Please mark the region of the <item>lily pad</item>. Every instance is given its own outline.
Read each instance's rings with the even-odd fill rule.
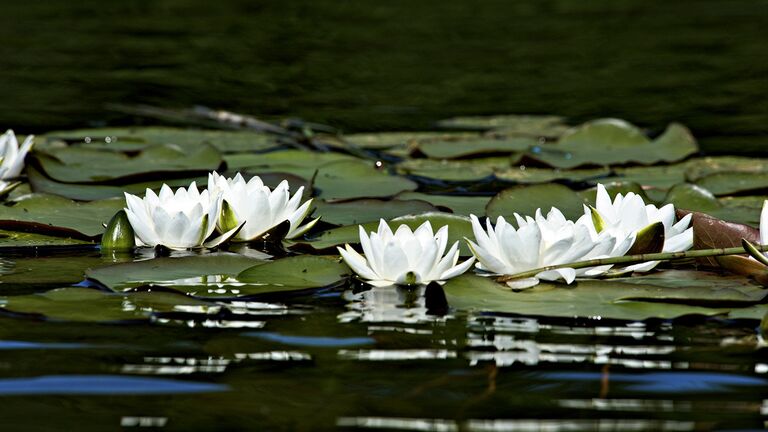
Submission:
[[[304,255],[284,258],[262,265],[252,267],[243,271],[237,276],[238,280],[258,287],[259,292],[272,292],[298,290],[323,287],[339,282],[347,275],[351,273],[348,267],[337,259]]]
[[[605,182],[612,181],[632,182],[644,186],[649,186],[664,189],[668,189],[676,184],[685,182],[686,178],[685,174],[688,164],[685,162],[675,164],[655,166],[619,167],[614,168],[615,176],[604,180]]]
[[[346,141],[362,148],[382,150],[397,147],[406,147],[417,144],[419,142],[449,139],[467,139],[481,136],[477,133],[459,132],[386,132],[382,133],[368,133],[350,134],[343,137]]]
[[[25,231],[51,235],[89,240],[98,237],[104,230],[102,223],[107,223],[115,213],[125,206],[125,199],[112,199],[80,203],[56,196],[44,194],[32,194],[4,206],[0,206],[0,228],[17,231]]]
[[[148,320],[154,312],[188,311],[192,305],[203,312],[220,310],[220,306],[192,298],[181,294],[162,292],[110,293],[93,289],[72,287],[52,290],[45,293],[19,296],[0,297],[0,308],[13,313],[34,314],[50,320],[86,322],[110,322]]]
[[[449,226],[449,245],[459,240],[461,256],[467,256],[471,254],[464,240],[465,237],[472,238],[473,234],[469,217],[445,213],[426,213],[419,215],[412,215],[395,218],[388,221],[391,228],[395,229],[399,225],[404,224],[414,229],[429,220],[434,232],[444,225]],[[319,251],[331,249],[335,254],[334,248],[346,244],[359,244],[359,225],[350,225],[322,232],[307,241],[299,242],[305,244]],[[367,232],[376,232],[379,222],[370,222],[362,225]]]
[[[145,285],[158,285],[167,286],[186,292],[202,292],[209,288],[216,288],[226,283],[228,277],[234,277],[242,271],[253,266],[266,264],[267,255],[262,259],[253,258],[238,254],[222,252],[179,257],[165,257],[142,261],[118,264],[101,267],[93,267],[86,270],[85,275],[89,278],[97,281],[114,290],[122,291]]]
[[[614,119],[601,119],[586,123],[565,133],[554,146],[542,146],[541,151],[529,153],[530,157],[558,168],[572,168],[584,165],[608,165],[634,163],[649,165],[661,162],[676,162],[698,152],[698,145],[688,129],[679,124],[672,123],[663,134],[653,141],[649,139],[636,127],[622,120]]]
[[[281,172],[293,174],[306,179],[311,179],[318,168],[329,163],[341,161],[359,161],[359,159],[342,153],[330,152],[323,153],[297,150],[281,150],[262,154],[244,153],[225,155],[224,159],[229,170],[245,170],[251,172]]]
[[[567,130],[568,126],[564,124],[564,119],[558,116],[540,115],[498,115],[496,116],[476,116],[456,117],[439,121],[438,126],[446,129],[475,130],[485,131],[492,130],[511,134],[550,137],[555,137],[559,136]]]
[[[486,196],[471,196],[443,195],[429,194],[417,192],[404,192],[397,195],[397,198],[405,200],[420,200],[428,202],[435,206],[447,208],[456,214],[466,216],[471,214],[480,215],[484,215],[486,206],[492,197]]]
[[[390,175],[385,171],[378,170],[372,163],[357,161],[341,161],[323,165],[316,176],[314,186],[319,196],[327,200],[338,200],[365,197],[385,197],[392,196],[400,192],[414,190],[418,187],[416,183],[406,178]]]
[[[747,172],[721,172],[708,175],[700,178],[695,181],[697,185],[709,190],[714,194],[720,196],[747,192],[758,193],[768,189],[768,172],[751,173]]]
[[[12,290],[28,291],[30,288],[38,290],[42,287],[51,288],[64,286],[70,284],[77,284],[85,278],[84,269],[93,266],[106,265],[112,263],[111,259],[95,254],[93,250],[90,255],[60,256],[50,256],[16,257],[4,259],[0,279],[0,294],[7,295]]]
[[[691,314],[714,315],[727,313],[734,306],[750,306],[760,301],[768,294],[768,290],[749,283],[747,279],[700,272],[674,272],[650,277],[638,277],[603,280],[582,280],[572,285],[545,283],[521,292],[514,292],[491,279],[473,275],[464,275],[449,281],[444,287],[449,305],[453,308],[556,317],[596,317],[631,320],[641,320],[651,318],[669,319]],[[726,303],[730,307],[714,307]]]
[[[316,209],[314,216],[320,216],[324,222],[340,225],[345,225],[376,221],[382,218],[387,219],[405,215],[440,211],[427,201],[417,200],[406,200],[396,199],[388,200],[366,199],[332,203],[319,200],[314,202]]]
[[[483,158],[464,160],[444,160],[422,159],[411,159],[404,161],[397,165],[397,171],[402,174],[419,176],[448,181],[466,181],[483,179],[492,175],[497,171],[508,170],[512,162],[509,157],[491,157],[489,158]]]
[[[482,137],[470,139],[448,139],[420,142],[417,149],[432,159],[449,159],[486,154],[522,152],[526,151],[533,146],[537,145],[539,139],[527,137]]]
[[[135,151],[157,144],[172,144],[187,148],[192,148],[204,144],[213,146],[222,153],[261,151],[276,147],[281,145],[280,138],[272,134],[247,131],[198,130],[164,127],[137,127],[133,128],[101,128],[51,132],[45,135],[50,140],[61,139],[73,142],[78,142],[77,146],[89,148],[107,149],[114,151]]]
[[[63,237],[57,237],[27,232],[0,230],[0,252],[7,248],[14,248],[56,246],[83,245],[96,244],[93,242],[79,239]]]
[[[493,221],[499,216],[503,216],[508,220],[515,213],[523,215],[533,215],[539,207],[545,215],[553,207],[557,207],[568,218],[574,220],[583,214],[583,206],[587,201],[567,187],[557,184],[541,184],[530,186],[517,186],[503,190],[491,199],[486,208],[486,213]]]
[[[606,168],[585,169],[563,170],[557,169],[529,167],[522,165],[516,167],[512,167],[502,171],[496,171],[495,174],[497,178],[508,181],[526,184],[549,183],[556,180],[565,180],[574,182],[595,181],[602,181],[611,174],[611,170]]]
[[[184,148],[170,144],[150,146],[135,155],[96,149],[76,147],[53,148],[43,152],[35,152],[35,159],[46,175],[55,181],[67,183],[82,183],[103,182],[129,179],[141,175],[151,175],[157,178],[171,173],[177,177],[184,173],[204,173],[220,168],[222,161],[219,151],[207,144],[191,148]]]

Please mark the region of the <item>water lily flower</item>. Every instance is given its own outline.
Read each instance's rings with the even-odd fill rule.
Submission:
[[[33,145],[34,135],[28,135],[20,147],[13,131],[9,129],[7,132],[0,136],[0,179],[8,179],[18,177],[21,173],[24,167],[24,160],[27,154]]]
[[[429,220],[425,222],[414,231],[406,225],[400,225],[393,234],[388,224],[382,219],[379,224],[377,232],[366,233],[363,227],[359,226],[359,234],[364,256],[362,256],[347,244],[344,249],[336,248],[350,268],[369,284],[375,286],[402,285],[418,285],[427,284],[434,281],[441,282],[464,273],[474,263],[474,257],[458,265],[459,255],[457,240],[445,254],[448,238],[448,226],[443,226],[434,234]]]
[[[467,240],[472,251],[478,261],[476,267],[487,274],[504,275],[512,275],[543,267],[605,257],[616,247],[617,238],[606,232],[593,238],[586,227],[566,219],[558,209],[553,207],[545,218],[539,208],[535,214],[535,218],[514,214],[518,224],[517,230],[502,217],[498,217],[494,228],[487,219],[485,230],[476,215],[471,215],[472,226],[476,242]],[[561,279],[570,284],[579,275],[593,276],[601,274],[610,269],[610,265],[577,269],[567,267],[538,273],[534,277],[518,279],[507,282],[510,287],[517,289],[529,288],[537,284],[542,280],[552,281]],[[632,242],[623,239],[618,249],[628,250]]]
[[[630,192],[625,195],[618,193],[612,202],[606,189],[602,184],[598,184],[595,210],[599,216],[601,227],[596,227],[591,208],[585,207],[585,214],[576,222],[586,226],[594,237],[600,232],[606,231],[618,238],[625,238],[634,235],[653,224],[662,222],[664,230],[664,243],[661,252],[680,252],[690,249],[693,245],[693,228],[689,227],[692,217],[690,213],[675,223],[675,210],[672,203],[659,208],[651,204],[646,204],[640,195]],[[659,261],[652,261],[629,266],[625,270],[640,271],[647,271],[653,269]],[[614,251],[610,256],[619,256],[618,251]]]
[[[225,232],[243,223],[245,224],[233,239],[240,241],[249,241],[257,239],[272,229],[285,221],[289,222],[289,229],[286,238],[290,239],[295,238],[303,234],[316,224],[319,218],[313,220],[302,226],[299,226],[309,213],[312,199],[301,204],[303,186],[298,189],[294,195],[290,196],[288,182],[284,180],[273,190],[264,185],[260,177],[254,176],[247,183],[239,172],[234,178],[226,178],[213,171],[208,178],[208,189],[212,194],[221,193],[223,197],[223,203],[218,225],[220,231]]]
[[[192,182],[188,189],[181,187],[174,192],[166,183],[162,186],[159,195],[150,189],[146,189],[146,194],[143,199],[125,192],[127,206],[125,210],[129,221],[135,232],[137,244],[152,247],[160,245],[177,250],[204,247],[214,247],[228,239],[227,235],[234,235],[233,230],[209,242],[204,242],[215,230],[217,217],[221,209],[221,195],[214,195],[207,191],[199,192],[195,182]]]

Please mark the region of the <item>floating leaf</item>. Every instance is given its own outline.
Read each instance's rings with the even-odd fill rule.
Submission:
[[[407,147],[422,142],[430,142],[435,140],[458,139],[469,139],[481,136],[477,133],[457,132],[385,132],[383,133],[372,133],[350,134],[343,137],[346,141],[360,147],[368,149],[377,149],[381,150],[396,147]]]
[[[397,195],[397,198],[407,200],[420,200],[428,202],[435,206],[448,208],[454,213],[460,215],[466,215],[472,214],[479,215],[485,215],[485,208],[492,197],[486,196],[473,196],[443,195],[429,194],[417,192],[404,192]]]
[[[497,171],[508,170],[512,161],[507,157],[491,157],[489,158],[484,158],[464,160],[452,160],[410,159],[402,162],[397,167],[398,173],[409,175],[414,175],[447,181],[466,181],[483,179],[492,175]]]
[[[339,282],[350,273],[349,268],[337,259],[305,255],[284,258],[262,265],[251,267],[241,272],[236,278],[240,281],[257,286],[260,292],[268,292],[287,291],[323,287]]]
[[[611,171],[606,168],[584,169],[567,170],[529,167],[523,165],[500,170],[495,172],[496,177],[503,180],[527,184],[546,183],[550,183],[557,180],[565,180],[574,182],[597,181],[602,181],[610,175]]]
[[[5,251],[9,248],[23,248],[34,247],[57,246],[88,245],[95,245],[94,242],[75,238],[65,237],[57,237],[34,233],[17,231],[0,230],[0,251]]]
[[[562,135],[555,146],[542,146],[540,152],[529,153],[530,157],[558,168],[572,168],[583,165],[606,165],[636,163],[649,165],[660,162],[676,162],[699,151],[698,145],[686,127],[672,123],[663,134],[653,141],[649,140],[638,128],[622,120],[612,119],[601,119],[586,123]]]
[[[340,225],[356,224],[392,218],[405,215],[440,211],[431,204],[425,201],[417,200],[404,200],[396,199],[388,200],[366,199],[331,203],[320,200],[313,202],[317,209],[313,216],[319,216],[325,222]]]
[[[741,247],[741,239],[759,243],[759,230],[746,225],[729,222],[724,221],[699,212],[678,211],[678,218],[682,217],[686,214],[691,213],[692,215],[691,226],[693,227],[694,237],[693,249],[709,249],[718,248]],[[717,260],[713,258],[699,258],[700,262],[713,266],[718,266]]]
[[[587,202],[570,189],[558,184],[542,184],[530,186],[517,186],[503,190],[490,200],[486,209],[486,213],[493,221],[499,216],[504,216],[507,220],[515,213],[523,215],[534,215],[535,211],[540,208],[545,215],[553,207],[557,207],[567,218],[576,220],[583,212],[583,205]]]
[[[50,140],[62,139],[73,142],[79,142],[79,147],[104,149],[114,151],[131,151],[140,150],[156,144],[172,144],[186,148],[192,148],[202,145],[210,145],[224,153],[256,151],[261,151],[281,145],[280,138],[272,134],[244,131],[199,130],[164,127],[133,127],[129,128],[105,128],[50,132],[45,135]]]
[[[42,194],[33,194],[22,198],[8,205],[0,206],[0,227],[9,230],[28,231],[43,234],[82,239],[92,239],[100,235],[104,230],[103,225],[110,220],[115,213],[123,208],[125,204],[124,199],[113,199],[96,201],[85,203],[79,203],[58,196]]]
[[[437,159],[449,159],[486,154],[522,152],[527,151],[529,148],[538,144],[538,139],[526,137],[477,137],[479,138],[461,139],[449,139],[425,141],[418,144],[418,150],[430,158]]]
[[[559,136],[567,130],[568,126],[564,124],[563,117],[543,115],[539,116],[533,115],[499,115],[495,116],[476,116],[456,117],[439,121],[438,126],[444,128],[451,129],[487,131],[492,130],[509,134],[522,135],[526,135],[538,137],[555,137]]]
[[[245,170],[251,172],[276,172],[289,173],[307,179],[311,179],[318,168],[329,163],[343,161],[359,161],[359,159],[345,154],[330,152],[322,153],[298,150],[282,150],[262,154],[244,153],[225,155],[224,159],[229,170]]]
[[[729,308],[716,306],[720,304],[748,306],[760,302],[767,295],[768,291],[740,277],[727,277],[717,274],[701,272],[681,272],[671,271],[649,277],[636,277],[604,280],[581,280],[572,285],[543,283],[523,292],[514,292],[491,279],[473,275],[464,275],[448,281],[444,288],[450,306],[454,308],[557,317],[597,317],[633,320],[653,318],[669,319],[691,314],[714,315],[728,312]]]
[[[221,252],[200,255],[156,258],[149,260],[118,264],[101,267],[91,267],[84,272],[89,279],[95,280],[114,290],[126,290],[145,285],[157,285],[168,286],[185,292],[198,294],[203,293],[210,289],[214,290],[226,284],[228,277],[234,277],[242,271],[255,265],[261,265],[266,263],[267,255],[263,254],[261,259],[238,254]]]
[[[58,182],[75,183],[105,182],[119,180],[126,181],[141,175],[150,175],[157,177],[171,173],[178,177],[182,173],[203,173],[218,169],[223,162],[218,151],[210,145],[203,145],[192,148],[183,148],[168,144],[151,146],[134,155],[95,149],[76,147],[52,148],[44,152],[35,152],[35,159],[45,175]]]
[[[220,306],[175,293],[161,292],[109,293],[93,289],[72,287],[56,289],[40,294],[18,296],[0,297],[0,307],[10,312],[39,315],[47,319],[56,320],[86,322],[106,322],[148,320],[153,313],[160,312],[186,311],[193,306],[204,312],[220,310]]]
[[[356,198],[363,197],[388,197],[403,191],[415,190],[418,186],[415,182],[402,177],[390,175],[384,171],[377,170],[372,163],[357,161],[340,161],[321,166],[316,176],[314,186],[319,196],[327,200]]]

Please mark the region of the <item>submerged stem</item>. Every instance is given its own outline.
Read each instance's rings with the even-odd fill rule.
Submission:
[[[632,264],[650,261],[665,261],[688,258],[695,258],[719,256],[743,254],[747,253],[744,247],[725,248],[707,249],[686,251],[682,252],[654,253],[631,255],[616,257],[595,259],[547,266],[534,269],[510,275],[505,275],[498,278],[498,282],[506,282],[511,280],[532,277],[541,272],[564,268],[571,268],[575,269],[605,265],[614,264]],[[768,245],[754,245],[755,249],[761,252],[768,251]]]

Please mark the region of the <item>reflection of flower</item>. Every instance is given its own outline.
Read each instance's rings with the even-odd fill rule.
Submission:
[[[375,286],[428,284],[433,281],[441,282],[459,275],[466,271],[475,259],[470,259],[457,266],[459,256],[458,242],[454,243],[447,253],[443,255],[448,241],[448,226],[443,226],[434,235],[430,222],[426,221],[414,231],[406,225],[400,225],[394,234],[386,222],[382,219],[379,224],[378,231],[367,234],[362,226],[358,227],[364,258],[347,244],[344,249],[337,248],[349,267],[368,283]]]
[[[473,231],[477,243],[467,240],[478,261],[477,268],[493,274],[511,275],[546,266],[563,264],[607,256],[615,247],[617,239],[608,233],[602,233],[593,239],[587,227],[567,220],[558,209],[552,208],[546,219],[538,209],[534,218],[514,214],[520,228],[516,229],[502,217],[498,217],[495,228],[487,220],[485,230],[476,216],[471,215]],[[542,272],[531,278],[515,280],[508,282],[511,287],[520,289],[534,286],[541,280],[555,280],[562,279],[571,284],[576,276],[585,275],[591,276],[603,273],[611,266],[602,266],[581,269],[563,268]],[[632,242],[625,240],[620,247],[625,254]]]
[[[33,145],[33,135],[28,135],[20,148],[13,130],[9,130],[0,137],[0,179],[6,179],[18,177],[24,167],[24,160],[26,155]]]
[[[218,222],[218,227],[221,232],[226,232],[245,222],[245,224],[235,237],[236,240],[245,241],[255,240],[271,229],[283,222],[288,221],[290,225],[286,238],[290,239],[300,236],[312,227],[318,219],[312,221],[302,226],[298,226],[310,212],[311,199],[301,204],[303,187],[299,188],[291,198],[287,181],[283,181],[272,191],[264,185],[260,177],[254,176],[247,183],[239,172],[233,179],[224,177],[213,171],[208,178],[208,189],[213,194],[222,193],[224,202],[221,216]]]
[[[664,225],[665,237],[662,252],[678,252],[690,249],[693,245],[693,228],[689,228],[691,214],[687,215],[675,223],[676,216],[673,204],[668,204],[660,208],[650,204],[646,205],[641,196],[631,192],[625,195],[617,194],[612,202],[603,184],[598,184],[595,209],[602,220],[602,230],[610,233],[617,238],[625,238],[632,235],[654,223],[660,222]],[[585,207],[585,214],[577,221],[589,228],[593,236],[597,235],[596,229],[590,209]],[[657,265],[658,261],[635,264],[626,268],[630,270],[645,271],[652,269]],[[611,256],[621,255],[613,252]]]
[[[764,245],[768,244],[768,200],[765,200],[762,207],[759,228],[760,245]],[[768,257],[764,252],[763,254]]]
[[[221,195],[213,196],[207,191],[199,192],[194,181],[188,189],[182,188],[177,189],[175,194],[167,184],[163,184],[158,196],[150,189],[146,189],[146,195],[143,199],[125,192],[127,206],[126,213],[138,239],[137,243],[152,247],[160,245],[173,249],[183,249],[201,247],[206,239],[213,233],[221,206]]]

